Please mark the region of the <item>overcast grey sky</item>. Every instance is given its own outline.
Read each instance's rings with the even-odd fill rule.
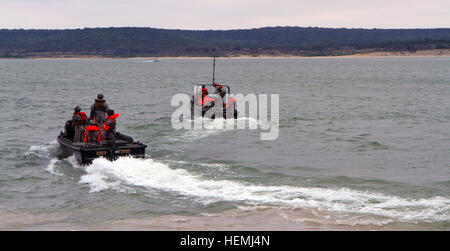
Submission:
[[[302,26],[366,28],[450,28],[450,0],[317,0],[311,1],[297,0],[147,0],[0,0],[0,28],[40,28],[51,29],[95,27],[120,27],[131,26],[182,29],[230,29],[255,28],[269,26]]]

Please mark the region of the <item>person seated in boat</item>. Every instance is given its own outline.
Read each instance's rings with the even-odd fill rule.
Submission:
[[[106,134],[106,140],[112,141],[113,142],[115,141],[116,127],[116,118],[120,115],[116,113],[115,114],[114,110],[108,110],[107,112],[107,116],[106,121],[103,125],[103,129],[105,130]]]
[[[214,84],[215,89],[216,87],[215,94],[218,94],[218,97],[219,95],[222,101],[222,103],[224,106],[225,109],[225,105],[224,98],[226,94],[226,92],[223,87],[222,85],[218,84]]]
[[[74,129],[74,137],[73,142],[82,142],[83,138],[83,133],[85,129],[86,121],[86,114],[83,112],[81,112],[81,108],[78,106],[76,106],[73,113],[72,122]]]
[[[105,115],[106,113],[109,109],[109,107],[104,99],[104,98],[103,94],[98,94],[96,100],[95,98],[95,103],[91,106],[91,110],[89,118],[90,120],[94,120],[95,121],[101,125],[105,122]]]
[[[213,85],[215,88],[215,94],[219,94],[222,98],[223,99],[226,93],[226,92],[223,87],[223,86],[217,83],[213,84]]]
[[[98,125],[95,121],[89,121],[88,125],[85,129],[84,136],[84,142],[90,144],[99,144],[101,140],[101,131]]]
[[[224,96],[225,98],[226,92],[221,84],[220,86],[219,84],[217,91],[217,92],[223,100]]]
[[[218,92],[218,89],[220,85],[217,83],[213,83],[213,87],[215,88],[215,94],[219,93]]]

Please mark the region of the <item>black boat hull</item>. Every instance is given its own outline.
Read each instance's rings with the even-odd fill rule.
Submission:
[[[102,157],[112,161],[124,156],[129,156],[137,158],[145,158],[145,150],[147,146],[145,144],[138,142],[133,142],[131,137],[118,133],[117,134],[118,138],[114,144],[107,142],[100,142],[100,144],[96,144],[74,143],[68,138],[64,137],[64,133],[61,132],[57,139],[57,141],[65,152],[68,154],[73,154],[75,158],[79,164],[84,165],[91,164],[94,159]]]
[[[238,114],[237,110],[234,110],[233,113],[232,117],[228,118],[227,117],[227,111],[225,108],[222,113],[223,118],[226,119],[236,119],[238,118]],[[207,113],[209,109],[204,107],[203,107],[201,112],[202,116],[207,118],[206,112]],[[194,109],[197,109],[191,106],[191,119],[194,119]],[[215,113],[214,113],[208,118],[212,119],[215,119]],[[200,108],[196,108],[198,109]]]

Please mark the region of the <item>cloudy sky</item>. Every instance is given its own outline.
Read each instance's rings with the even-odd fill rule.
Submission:
[[[53,29],[95,27],[122,27],[131,26],[179,29],[230,29],[253,28],[269,26],[294,26],[370,28],[450,28],[450,0],[312,0],[308,1],[302,0],[0,0],[0,28],[38,28]]]

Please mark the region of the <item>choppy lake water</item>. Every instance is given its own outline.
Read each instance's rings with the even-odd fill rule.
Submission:
[[[0,60],[0,105],[3,116],[0,122],[0,230],[27,229],[266,229],[375,229],[450,230],[450,58],[351,58],[225,59],[217,61],[216,77],[219,82],[229,84],[233,93],[276,93],[280,95],[280,130],[278,140],[261,142],[259,130],[173,130],[170,119],[176,107],[170,106],[172,95],[179,93],[192,93],[192,83],[211,81],[211,59],[162,59],[157,63],[138,59],[116,60],[108,59]],[[120,159],[114,163],[99,158],[91,166],[81,167],[72,158],[63,157],[55,139],[77,104],[87,112],[97,93],[103,93],[110,107],[119,113],[118,130],[148,145],[146,159]],[[243,117],[249,123],[258,123],[257,118]]]

